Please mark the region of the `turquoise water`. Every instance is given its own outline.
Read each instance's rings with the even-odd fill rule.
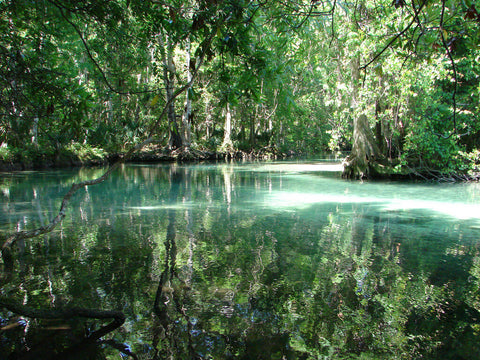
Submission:
[[[81,358],[118,358],[124,345],[140,359],[310,359],[329,358],[400,359],[423,358],[480,359],[480,183],[459,184],[415,182],[354,182],[341,180],[339,164],[319,160],[306,162],[269,162],[185,165],[126,165],[101,184],[80,190],[72,199],[66,219],[53,233],[18,245],[14,278],[2,286],[2,293],[38,309],[74,306],[121,310],[128,316],[124,325],[104,338],[110,341],[89,346]],[[0,182],[0,234],[40,226],[56,215],[62,198],[72,183],[102,175],[102,169],[71,170],[2,174]],[[61,326],[69,329],[44,338],[51,324],[31,320],[28,326],[3,331],[0,357],[49,344],[53,348],[70,346],[71,339],[100,326],[95,320],[78,320]],[[2,312],[2,327],[12,323],[14,315]]]

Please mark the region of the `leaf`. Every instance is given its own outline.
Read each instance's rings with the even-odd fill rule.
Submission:
[[[151,100],[150,104],[150,108],[151,107],[155,106],[158,102],[160,98],[160,95],[158,94]]]
[[[383,68],[381,64],[379,64],[375,66],[374,70],[376,74],[380,77],[384,76],[383,75]]]
[[[442,29],[443,36],[445,40],[445,42],[448,38],[448,32],[444,29]]]

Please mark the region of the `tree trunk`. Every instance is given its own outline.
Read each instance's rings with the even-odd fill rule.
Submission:
[[[31,140],[32,144],[36,147],[38,147],[38,127],[39,117],[37,116],[35,116],[33,123],[32,132],[32,136]]]
[[[189,95],[190,89],[191,91],[192,86],[189,86],[186,91],[186,97],[184,107],[184,112],[182,118],[182,125],[183,145],[186,147],[190,147],[191,143],[191,132],[192,108],[191,99]],[[190,51],[191,43],[189,38],[186,45],[186,56],[187,78],[187,82],[190,83],[192,78],[190,63],[191,56]]]
[[[231,113],[230,106],[227,102],[226,111],[225,121],[224,132],[224,137],[222,147],[226,149],[228,149],[232,147],[231,134],[232,129],[231,118]]]
[[[160,44],[160,49],[162,57],[163,67],[163,78],[166,91],[166,100],[168,104],[167,114],[169,131],[169,147],[173,149],[182,147],[182,137],[181,137],[176,119],[174,95],[175,79],[175,65],[173,59],[174,47],[169,38],[166,38],[166,44],[163,40],[161,35],[158,36]]]
[[[255,119],[256,115],[250,115],[250,123],[249,140],[250,146],[253,148],[255,145]]]
[[[204,123],[205,125],[205,139],[208,140],[211,138],[211,127],[213,122],[212,121],[212,117],[211,113],[212,111],[210,108],[210,103],[208,97],[207,98],[205,104],[205,111],[206,115]]]
[[[345,159],[344,165],[343,178],[358,179],[368,178],[375,175],[375,171],[373,166],[375,162],[379,157],[379,151],[372,132],[370,128],[367,116],[362,113],[358,118],[354,119],[353,145],[351,154]]]
[[[368,119],[365,114],[361,114],[353,120],[353,139],[352,150],[350,154],[344,161],[344,169],[342,177],[352,179],[361,179],[368,178],[375,175],[372,165],[376,158],[378,158],[379,152],[372,130],[370,128]],[[354,58],[351,63],[352,79],[353,89],[351,95],[351,106],[354,110],[358,105],[358,94],[360,77],[359,66],[360,63],[358,58]]]

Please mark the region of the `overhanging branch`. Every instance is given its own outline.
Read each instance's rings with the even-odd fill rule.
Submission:
[[[418,9],[419,10],[414,10],[414,14],[413,18],[409,24],[401,31],[392,38],[383,49],[379,52],[367,63],[359,68],[361,70],[366,70],[366,68],[377,60],[385,51],[389,49],[392,44],[399,38],[407,32],[413,24],[417,21],[418,17],[418,15],[423,8],[427,1],[428,0],[424,0]]]
[[[445,48],[448,57],[451,63],[452,68],[453,72],[454,86],[452,97],[453,107],[453,133],[457,133],[456,114],[456,102],[457,82],[458,84],[456,66],[450,49],[446,41],[444,34],[444,22],[445,4],[445,0],[442,0],[442,8],[440,22],[440,34],[443,46]]]
[[[61,15],[65,21],[71,25],[81,40],[84,47],[86,51],[88,57],[100,74],[104,82],[110,91],[120,95],[131,95],[149,93],[158,92],[158,89],[152,90],[130,91],[124,92],[126,91],[121,91],[113,87],[107,78],[105,73],[98,63],[95,59],[85,38],[79,28],[75,25],[73,21],[68,18],[65,14],[62,7],[54,0],[48,0],[57,7]]]

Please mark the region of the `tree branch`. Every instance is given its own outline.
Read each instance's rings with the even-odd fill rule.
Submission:
[[[414,15],[412,21],[400,32],[393,37],[383,49],[379,52],[367,63],[359,68],[360,70],[364,70],[370,65],[378,59],[394,42],[408,31],[413,24],[417,21],[418,15],[428,0],[424,0],[418,9],[419,10],[414,11]]]
[[[456,66],[451,52],[445,38],[444,33],[444,22],[445,4],[445,0],[442,0],[442,8],[440,22],[440,33],[443,45],[447,53],[447,55],[451,63],[453,72],[454,83],[454,87],[452,96],[453,108],[453,129],[454,133],[457,133],[456,114],[456,102],[457,82],[458,84]]]
[[[111,84],[107,78],[105,73],[102,69],[98,63],[94,58],[92,53],[82,33],[78,28],[64,13],[62,7],[53,0],[48,0],[57,7],[63,19],[71,25],[81,40],[86,51],[88,57],[100,74],[104,82],[109,89],[111,91],[117,94],[122,95],[131,95],[149,93],[158,92],[158,89],[153,90],[131,91],[124,92],[116,89]]]
[[[162,119],[166,114],[168,110],[169,105],[181,94],[187,90],[188,88],[192,86],[196,79],[198,75],[200,69],[205,59],[207,51],[208,50],[215,35],[216,31],[212,30],[211,34],[209,36],[203,43],[203,50],[196,67],[189,82],[188,82],[177,90],[172,96],[165,104],[162,112],[155,123],[151,127],[148,133],[148,139],[152,138],[154,132],[157,127]]]

